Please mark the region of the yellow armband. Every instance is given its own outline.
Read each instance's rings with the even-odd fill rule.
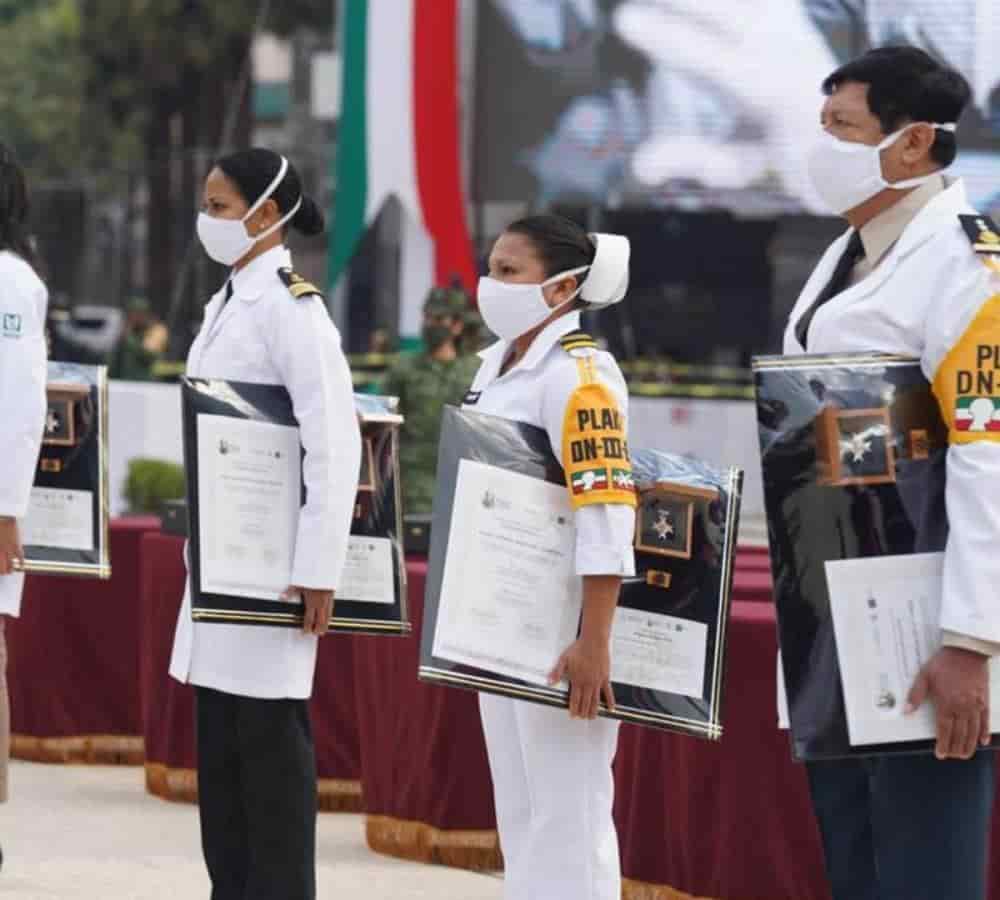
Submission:
[[[981,308],[977,316],[940,365],[934,379],[933,387],[943,418],[949,429],[949,443],[956,444],[987,440],[1000,443],[1000,294],[988,300]]]
[[[570,396],[566,409],[563,428],[563,462],[572,505],[574,509],[593,504],[623,504],[636,507],[636,497],[623,416],[613,392],[605,385],[596,380],[592,356],[583,356],[576,359],[582,382]]]

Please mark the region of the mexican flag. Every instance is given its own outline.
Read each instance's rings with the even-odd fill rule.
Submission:
[[[571,477],[572,490],[574,494],[581,494],[596,490],[602,490],[607,489],[608,485],[607,472],[605,469],[589,469],[573,473]]]
[[[1000,398],[982,397],[961,397],[956,400],[955,421],[955,429],[959,431],[976,432],[991,432],[1000,431]]]
[[[635,486],[633,475],[630,470],[616,468],[612,470],[612,479],[614,488],[618,490],[634,490]]]
[[[436,284],[446,284],[454,273],[461,276],[467,288],[473,288],[475,275],[474,252],[466,224],[459,131],[458,0],[344,0],[342,27],[343,87],[335,170],[336,192],[329,256],[329,284],[332,288],[349,264],[362,236],[392,194],[397,197],[406,213],[402,251],[401,300],[403,334],[419,328],[419,309],[428,290]]]

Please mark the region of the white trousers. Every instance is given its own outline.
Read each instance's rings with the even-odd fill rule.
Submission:
[[[567,711],[480,693],[480,708],[492,776],[500,840],[505,862],[504,900],[621,900],[620,862],[617,835],[612,816],[614,787],[611,767],[617,747],[618,723],[607,719],[571,720]]]

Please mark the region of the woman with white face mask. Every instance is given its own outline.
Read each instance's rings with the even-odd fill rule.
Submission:
[[[482,363],[463,407],[546,429],[554,453],[563,466],[576,521],[576,573],[583,578],[583,611],[579,638],[552,664],[552,681],[569,680],[569,711],[483,694],[480,705],[494,786],[496,811],[505,864],[505,900],[619,900],[621,889],[617,836],[612,818],[613,786],[611,767],[617,745],[618,723],[597,716],[599,703],[615,706],[610,679],[610,632],[622,577],[634,574],[633,539],[636,503],[627,448],[627,386],[614,358],[580,330],[580,309],[605,307],[624,299],[628,281],[629,243],[623,236],[589,235],[573,222],[547,214],[514,222],[498,239],[489,258],[489,276],[480,280],[478,299],[484,322],[501,339],[481,353]],[[598,440],[592,440],[586,422],[603,422]],[[585,441],[593,453],[573,452]]]
[[[197,708],[199,800],[204,855],[212,883],[212,900],[313,900],[315,893],[316,766],[307,703],[312,689],[318,636],[325,634],[345,557],[360,464],[360,436],[354,409],[351,378],[336,329],[318,292],[292,274],[290,253],[283,244],[288,226],[310,235],[323,232],[323,215],[303,191],[297,171],[281,156],[265,149],[252,149],[220,159],[206,179],[197,230],[208,256],[233,268],[225,286],[208,302],[203,326],[187,357],[188,376],[283,386],[290,394],[305,454],[302,468],[307,497],[299,518],[289,596],[301,595],[307,608],[303,631],[192,622],[189,587],[178,621],[170,672],[175,679],[196,686]]]

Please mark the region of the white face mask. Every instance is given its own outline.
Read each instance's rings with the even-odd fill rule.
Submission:
[[[277,175],[265,191],[241,219],[227,219],[211,216],[203,212],[199,213],[196,225],[197,234],[208,256],[223,265],[232,266],[247,254],[255,243],[274,233],[294,217],[301,205],[301,196],[290,212],[276,223],[258,235],[251,237],[246,230],[246,222],[272,195],[284,178],[288,168],[288,161],[282,157],[281,166]]]
[[[477,295],[479,310],[487,327],[501,339],[510,342],[536,327],[557,311],[573,301],[582,289],[578,287],[569,299],[555,307],[550,307],[546,302],[543,291],[545,287],[573,275],[579,274],[587,270],[590,266],[583,266],[560,273],[539,284],[508,283],[486,276],[480,278]]]
[[[877,145],[843,141],[823,131],[808,150],[807,161],[808,171],[815,190],[833,213],[842,215],[870,199],[883,190],[889,188],[901,190],[915,187],[937,176],[938,172],[893,183],[887,182],[883,175],[880,152],[891,146],[910,128],[911,124],[891,134]],[[955,132],[955,123],[932,125],[936,129]]]

